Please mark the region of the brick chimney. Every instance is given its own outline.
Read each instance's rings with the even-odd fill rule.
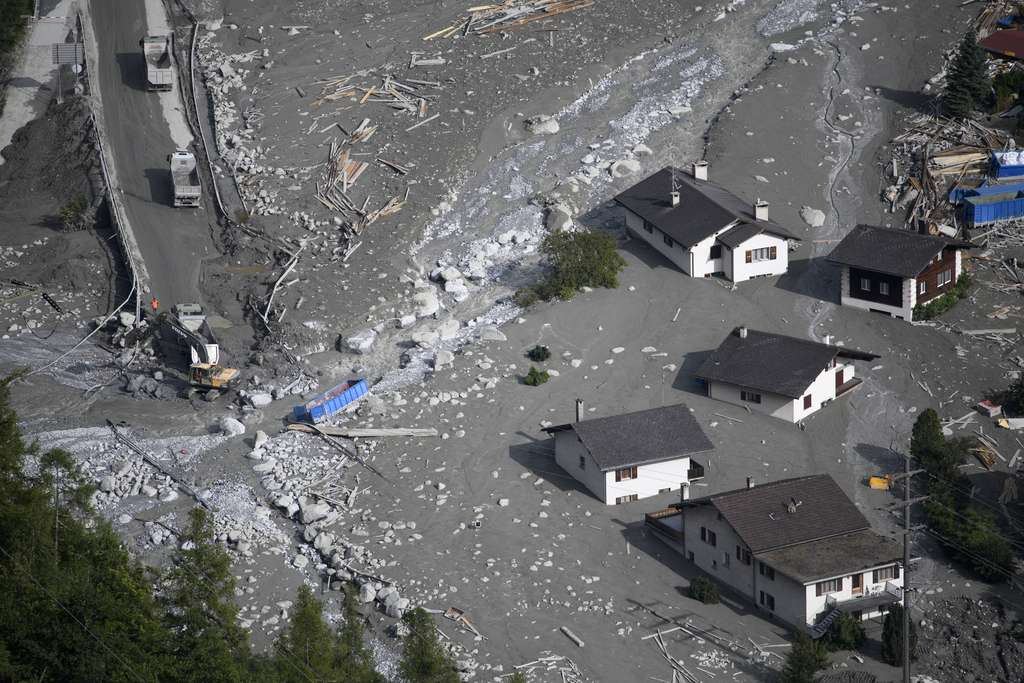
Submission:
[[[708,181],[708,163],[705,161],[698,161],[694,163],[693,170],[693,177],[697,180]]]

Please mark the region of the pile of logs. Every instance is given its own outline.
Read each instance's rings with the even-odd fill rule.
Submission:
[[[458,19],[450,26],[423,37],[424,42],[435,38],[448,38],[458,33],[479,35],[508,30],[530,30],[517,28],[534,21],[551,17],[593,4],[593,0],[507,0],[502,3],[477,6],[469,9],[469,15]],[[555,29],[535,29],[539,30],[557,30]]]

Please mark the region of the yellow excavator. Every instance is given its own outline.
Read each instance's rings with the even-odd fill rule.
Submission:
[[[190,349],[192,363],[188,369],[187,380],[191,385],[201,389],[215,389],[224,391],[235,388],[240,381],[241,370],[219,366],[219,345],[204,338],[204,329],[212,341],[212,334],[208,333],[208,324],[198,304],[179,304],[174,305],[173,311],[165,311],[159,316]]]

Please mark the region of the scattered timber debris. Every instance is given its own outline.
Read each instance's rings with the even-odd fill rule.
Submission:
[[[458,33],[480,35],[512,29],[534,21],[551,17],[591,5],[595,0],[507,0],[501,3],[477,6],[469,9],[469,15],[455,20],[452,25],[423,37],[424,42],[437,38],[448,38]]]

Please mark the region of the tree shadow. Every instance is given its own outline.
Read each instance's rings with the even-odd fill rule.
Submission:
[[[868,87],[868,89],[874,90],[876,94],[900,106],[922,113],[931,113],[931,108],[930,104],[934,98],[934,93],[923,93],[914,91],[893,89],[884,86],[873,85]]]

